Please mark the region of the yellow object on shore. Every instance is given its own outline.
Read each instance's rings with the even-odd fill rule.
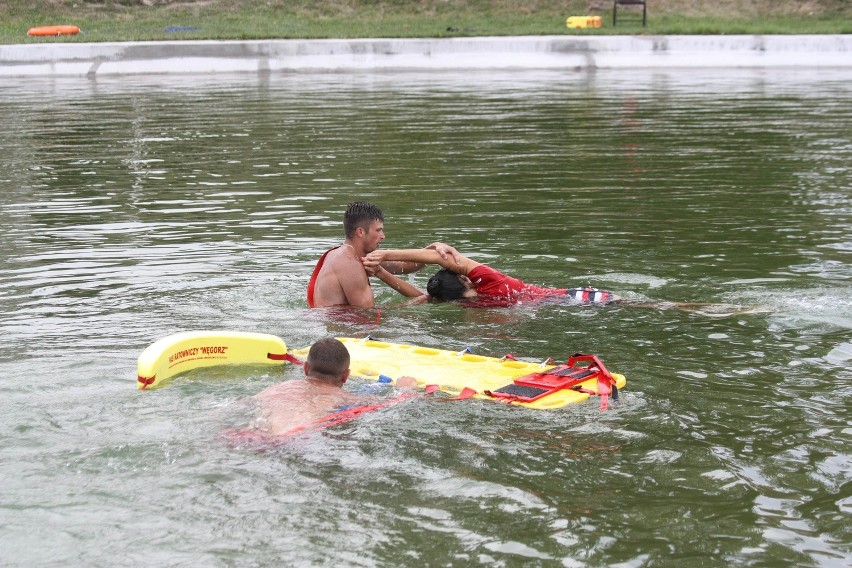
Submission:
[[[599,16],[574,16],[566,18],[566,28],[574,28],[576,29],[593,27],[598,28],[602,27],[602,18]]]
[[[30,28],[27,33],[28,36],[51,36],[74,35],[78,34],[81,31],[79,27],[71,25],[53,25],[51,26],[43,26]]]

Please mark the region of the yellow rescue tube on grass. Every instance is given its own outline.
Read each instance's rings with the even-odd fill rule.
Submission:
[[[223,365],[257,364],[282,365],[286,362],[287,350],[285,342],[279,337],[268,334],[231,331],[198,331],[180,333],[168,336],[152,344],[143,351],[137,360],[137,388],[142,389],[156,388],[164,381],[178,374],[195,369]]]
[[[573,16],[566,19],[566,27],[569,28],[579,29],[592,27],[597,28],[602,27],[602,18],[599,16]]]

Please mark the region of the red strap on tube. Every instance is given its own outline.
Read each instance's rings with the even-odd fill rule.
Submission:
[[[281,360],[289,362],[301,366],[305,363],[294,356],[288,353],[279,354],[277,353],[268,353],[267,358],[271,360]]]

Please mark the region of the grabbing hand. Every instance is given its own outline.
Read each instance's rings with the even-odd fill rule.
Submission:
[[[434,242],[425,248],[435,250],[440,255],[443,260],[447,259],[448,255],[453,257],[456,265],[461,265],[461,257],[459,252],[453,247],[444,243],[438,242]]]
[[[370,253],[365,257],[361,257],[361,261],[366,271],[369,276],[374,276],[379,269],[384,257],[381,251],[376,250]]]

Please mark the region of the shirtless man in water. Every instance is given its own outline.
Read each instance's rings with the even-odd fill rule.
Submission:
[[[350,355],[342,342],[333,338],[325,338],[317,341],[311,347],[304,365],[305,378],[301,380],[293,380],[280,383],[267,388],[254,396],[260,406],[260,414],[254,425],[258,430],[273,435],[280,434],[330,413],[337,409],[361,402],[362,398],[343,390],[343,386],[349,375]]]
[[[354,394],[343,389],[350,373],[350,355],[344,344],[335,338],[329,337],[316,341],[311,347],[304,365],[304,379],[289,380],[269,387],[254,396],[259,405],[259,414],[253,425],[255,429],[265,434],[276,435],[293,432],[316,420],[347,407],[373,402],[375,397]],[[405,376],[395,380],[395,388],[410,389],[417,386],[416,379]]]
[[[369,277],[374,276],[407,297],[416,298],[422,296],[424,292],[405,280],[398,279],[395,275],[414,272],[424,267],[422,262],[390,261],[366,268],[361,259],[378,248],[385,237],[383,213],[377,206],[362,201],[349,204],[344,215],[344,227],[345,239],[343,244],[328,251],[319,259],[308,286],[307,299],[310,307],[348,306],[371,309],[375,304]],[[440,243],[434,243],[425,248],[435,250],[442,259],[453,258],[456,262],[460,262],[457,251],[453,247]]]

